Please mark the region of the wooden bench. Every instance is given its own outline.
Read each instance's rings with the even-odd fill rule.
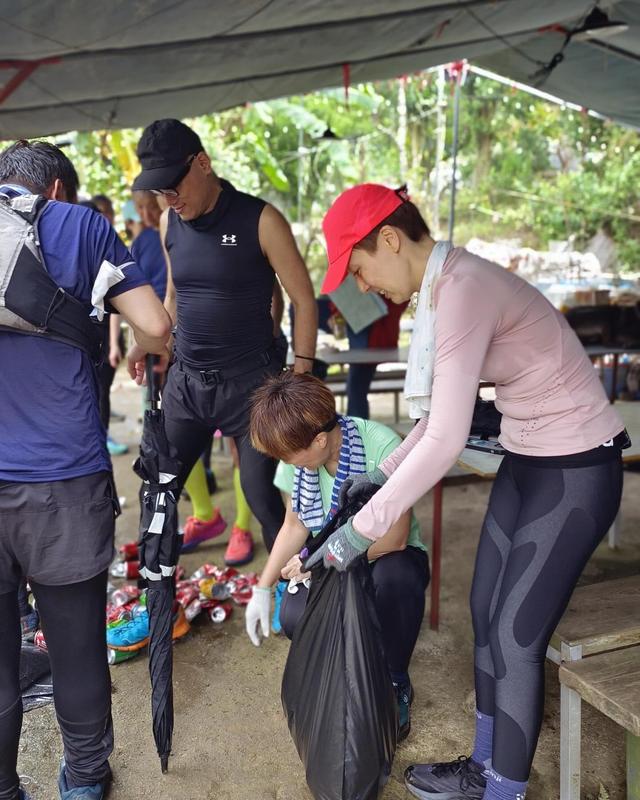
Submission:
[[[627,800],[640,800],[640,645],[602,654],[576,662],[565,664],[560,667],[559,677],[562,688],[588,703],[626,730],[627,774]],[[580,798],[580,772],[574,778],[572,798]],[[561,792],[561,800],[565,799]]]
[[[568,607],[551,639],[547,654],[548,659],[564,666],[576,664],[583,659],[591,660],[597,655],[640,644],[640,576],[605,581],[577,588],[574,592]],[[561,681],[560,730],[560,800],[580,800],[580,750],[581,696]]]
[[[404,389],[404,377],[386,378],[374,378],[369,388],[368,394],[394,393],[394,422],[398,424],[399,418],[399,405],[400,395]],[[346,396],[347,392],[347,385],[346,380],[332,380],[327,382],[332,392],[337,396]]]

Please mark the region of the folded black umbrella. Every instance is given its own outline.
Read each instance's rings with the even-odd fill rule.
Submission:
[[[176,482],[182,465],[171,454],[165,431],[163,412],[158,408],[159,394],[153,370],[153,356],[147,356],[147,379],[151,409],[145,412],[140,454],[134,465],[134,470],[143,480],[138,548],[141,577],[147,581],[147,607],[149,615],[149,667],[152,691],[153,732],[163,772],[167,771],[173,728],[172,646],[173,606],[175,591],[174,576],[180,552],[180,538],[178,534],[177,513],[178,487]]]

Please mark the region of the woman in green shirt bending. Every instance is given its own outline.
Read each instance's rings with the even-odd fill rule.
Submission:
[[[280,613],[281,627],[290,638],[304,610],[307,594],[299,553],[310,535],[317,535],[325,523],[337,510],[341,485],[346,478],[373,471],[398,445],[401,439],[391,430],[378,422],[337,415],[334,396],[326,385],[310,375],[285,372],[268,379],[254,395],[251,416],[251,437],[255,449],[281,460],[274,483],[290,497],[284,521],[246,612],[246,630],[253,643],[260,645],[259,628],[264,636],[268,636],[272,588],[281,577],[291,581],[295,593],[285,592]],[[368,551],[377,611],[385,653],[398,698],[400,738],[406,738],[410,729],[409,707],[412,694],[408,668],[424,614],[425,593],[429,580],[429,563],[416,518],[409,509]]]

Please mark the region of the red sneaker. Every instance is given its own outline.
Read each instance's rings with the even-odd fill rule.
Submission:
[[[251,561],[254,555],[254,545],[251,532],[234,525],[232,531],[228,546],[225,553],[224,559],[226,566],[238,566],[243,565]]]
[[[213,518],[208,521],[203,521],[192,516],[188,517],[184,527],[183,540],[181,552],[190,552],[203,542],[218,537],[225,531],[227,524],[220,512],[219,508],[215,508]]]

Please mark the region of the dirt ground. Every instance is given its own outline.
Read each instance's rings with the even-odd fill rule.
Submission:
[[[115,750],[111,760],[114,776],[111,800],[158,798],[216,800],[313,800],[305,784],[304,772],[288,731],[280,703],[281,677],[288,650],[287,639],[272,636],[257,650],[245,635],[243,610],[236,609],[231,620],[217,627],[204,618],[196,621],[190,634],[175,646],[175,734],[169,774],[162,776],[151,733],[147,656],[112,667]],[[470,751],[473,733],[472,633],[467,603],[475,549],[491,484],[483,483],[445,489],[441,621],[439,633],[430,630],[426,618],[414,655],[411,672],[416,694],[410,736],[398,749],[391,779],[381,800],[406,800],[409,796],[403,785],[403,770],[415,761],[445,760]],[[617,726],[590,708],[583,708],[583,798],[597,798],[601,783],[612,800],[624,799],[624,735]],[[25,714],[18,769],[33,800],[54,800],[61,747],[52,706]],[[139,437],[140,391],[120,372],[112,396],[114,408],[128,415],[125,422],[112,424],[112,435],[130,444],[131,454],[113,459],[119,492],[128,498],[117,528],[118,544],[137,537],[137,482],[130,468]],[[623,504],[624,518],[619,550],[614,553],[602,545],[583,574],[583,583],[636,573],[640,567],[640,473],[626,473]],[[553,800],[559,796],[559,695],[556,666],[547,664],[547,706],[527,800]],[[213,464],[221,488],[214,498],[232,527],[234,512],[230,459],[217,452]],[[206,561],[221,564],[227,535],[182,559],[188,573]],[[426,542],[430,540],[431,500],[429,495],[416,506]],[[391,402],[377,396],[371,415],[380,420],[391,419]],[[260,570],[265,560],[264,546],[258,545],[254,563],[245,569]],[[188,503],[182,503],[182,514],[189,513]]]

